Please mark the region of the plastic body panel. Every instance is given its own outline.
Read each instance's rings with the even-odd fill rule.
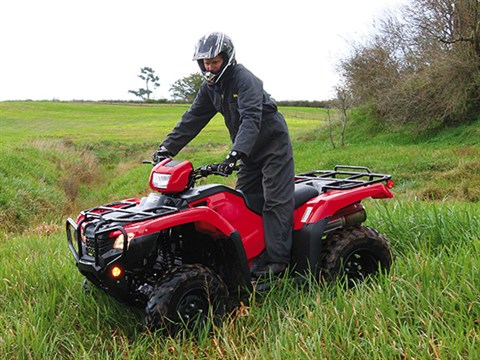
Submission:
[[[170,159],[166,159],[154,166],[150,174],[149,183],[151,189],[162,193],[169,194],[178,193],[184,191],[189,183],[191,173],[193,169],[191,162],[187,161],[179,163]],[[171,176],[166,188],[158,188],[153,185],[153,177],[155,173],[162,174]]]

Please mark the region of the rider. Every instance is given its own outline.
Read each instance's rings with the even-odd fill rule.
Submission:
[[[234,46],[230,38],[222,32],[215,32],[203,36],[196,45],[193,60],[197,61],[205,81],[201,86],[195,100],[172,131],[161,144],[159,150],[153,155],[154,159],[175,155],[197,135],[218,111],[223,115],[232,141],[231,151],[219,166],[219,171],[230,175],[234,166],[239,163],[236,188],[246,194],[262,194],[265,200],[262,213],[266,246],[266,251],[252,267],[253,276],[275,275],[284,272],[289,262],[292,243],[292,230],[294,203],[294,170],[293,153],[287,125],[275,102],[264,90],[262,81],[254,75],[242,65],[236,63]]]

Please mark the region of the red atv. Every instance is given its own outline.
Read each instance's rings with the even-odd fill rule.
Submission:
[[[195,186],[196,180],[213,174],[222,175],[216,171],[216,165],[208,165],[194,170],[191,163],[165,159],[153,167],[150,176],[150,187],[157,192],[142,198],[132,198],[82,211],[76,221],[68,219],[66,225],[68,243],[79,270],[89,281],[120,301],[145,307],[147,327],[164,328],[174,333],[183,325],[205,320],[210,315],[219,318],[254,288],[255,282],[250,273],[251,264],[265,249],[261,214],[263,203],[262,194],[245,194],[224,185],[212,184]],[[364,167],[336,166],[334,170],[319,170],[298,174],[295,179],[295,202],[292,259],[289,269],[296,277],[312,272],[317,279],[341,277],[351,285],[379,271],[388,270],[393,260],[391,247],[387,240],[374,229],[360,225],[366,220],[366,213],[361,201],[367,198],[393,198],[389,189],[394,186],[390,175],[376,174]]]

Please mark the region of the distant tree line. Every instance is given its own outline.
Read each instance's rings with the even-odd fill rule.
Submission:
[[[323,101],[319,101],[315,100],[316,101],[300,100],[279,100],[281,101],[277,101],[277,105],[282,106],[303,107],[325,108],[330,107],[332,102],[327,100]]]
[[[155,88],[160,86],[159,79],[155,74],[155,71],[149,67],[144,67],[140,70],[141,74],[137,76],[145,82],[145,88],[141,88],[137,90],[129,90],[129,92],[140,98],[143,102],[158,103],[192,103],[203,81],[203,76],[199,73],[194,73],[180,79],[171,85],[169,90],[172,96],[173,100],[163,99],[154,100],[150,96],[153,91],[148,88],[153,86]],[[325,108],[329,106],[329,101],[289,100],[277,101],[278,105],[283,106],[311,107]]]
[[[466,122],[478,116],[480,105],[480,0],[411,0],[407,5],[401,8],[399,12],[389,14],[379,22],[376,32],[367,42],[353,45],[351,55],[340,61],[339,68],[344,81],[343,85],[350,93],[355,104],[371,106],[380,119],[391,124],[414,124],[420,127],[429,127],[439,125],[450,125]]]

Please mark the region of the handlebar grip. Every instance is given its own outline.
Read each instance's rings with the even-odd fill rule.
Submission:
[[[209,165],[205,165],[200,168],[199,171],[205,175],[214,174],[218,175],[227,176],[227,175],[218,171],[218,168],[220,164],[207,164]],[[239,170],[239,166],[235,166],[231,169],[234,171],[238,171]]]
[[[212,164],[205,166],[210,170],[214,172],[218,172],[218,168],[220,164]],[[239,166],[233,166],[231,169],[234,171],[238,171],[239,170]]]

